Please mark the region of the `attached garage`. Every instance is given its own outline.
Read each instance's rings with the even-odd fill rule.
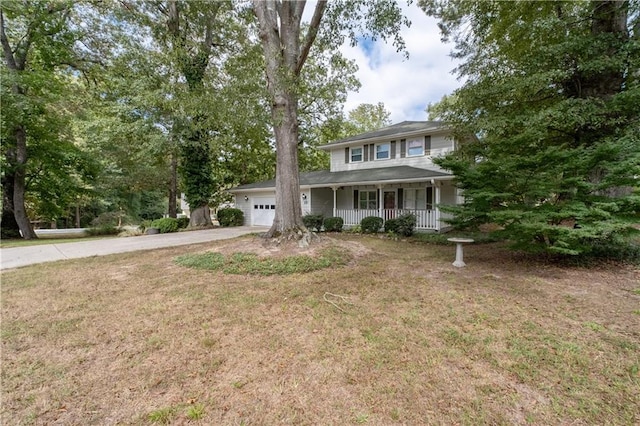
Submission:
[[[275,216],[275,197],[254,197],[252,200],[251,225],[258,226],[272,226]]]

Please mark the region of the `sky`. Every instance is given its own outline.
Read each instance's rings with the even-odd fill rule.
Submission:
[[[407,120],[427,120],[426,108],[428,104],[437,102],[445,95],[451,93],[462,84],[452,72],[458,63],[449,56],[453,46],[441,42],[436,19],[427,16],[414,2],[411,6],[404,5],[405,14],[412,23],[410,28],[404,28],[402,32],[410,59],[405,59],[402,53],[397,53],[390,42],[386,44],[380,40],[373,42],[369,41],[352,47],[347,44],[340,48],[344,56],[356,61],[359,69],[356,75],[362,85],[358,92],[349,93],[344,109],[345,114],[362,103],[376,104],[381,101],[391,113],[391,120],[394,124]]]

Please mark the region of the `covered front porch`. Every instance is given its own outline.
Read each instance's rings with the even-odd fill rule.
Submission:
[[[448,216],[440,211],[439,206],[443,204],[457,204],[457,192],[450,180],[437,180],[433,179],[429,181],[392,183],[372,185],[360,185],[301,188],[303,214],[322,214],[326,217],[331,216],[342,218],[345,226],[350,227],[359,225],[363,218],[371,216],[379,217],[386,221],[408,213],[416,216],[416,229],[421,230],[440,231],[448,226],[443,220]]]
[[[430,210],[387,209],[364,210],[344,209],[336,209],[334,216],[342,218],[345,226],[353,227],[360,224],[363,218],[371,216],[381,217],[384,221],[398,217],[405,214],[413,214],[416,218],[416,229],[427,230],[432,230],[439,231],[441,227],[439,223],[441,214],[438,209]]]
[[[338,172],[322,171],[308,172],[300,175],[300,197],[302,214],[321,214],[325,217],[341,217],[347,227],[359,226],[363,218],[376,215],[385,221],[409,213],[416,215],[416,228],[420,230],[441,231],[448,226],[443,220],[447,218],[438,206],[459,204],[463,201],[453,183],[453,176],[441,171],[404,166]],[[234,188],[235,206],[243,211],[246,225],[269,225],[273,220],[276,205],[275,188],[275,179]]]

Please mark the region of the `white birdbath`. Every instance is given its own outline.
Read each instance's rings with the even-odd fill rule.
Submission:
[[[468,243],[473,243],[474,241],[473,239],[465,238],[449,238],[448,241],[456,243],[456,257],[454,263],[453,261],[453,266],[458,267],[462,267],[466,266],[463,260],[463,244]]]

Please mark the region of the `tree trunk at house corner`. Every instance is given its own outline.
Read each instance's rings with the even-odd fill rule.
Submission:
[[[308,245],[310,234],[302,221],[301,207],[299,194],[298,141],[297,106],[294,95],[287,93],[280,93],[272,106],[272,114],[276,143],[276,155],[277,159],[276,176],[276,207],[274,221],[269,231],[265,234],[265,238],[275,238],[283,240],[292,239],[297,240],[303,245]]]
[[[208,228],[212,227],[212,224],[210,214],[210,209],[208,205],[204,205],[191,210],[190,217],[189,228],[198,227],[196,228],[201,228],[205,227]]]

